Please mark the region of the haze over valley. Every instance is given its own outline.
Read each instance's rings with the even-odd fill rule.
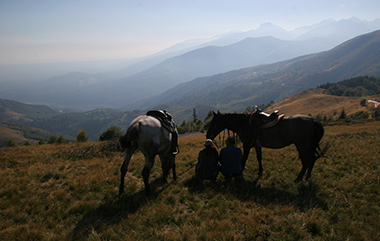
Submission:
[[[225,34],[216,38],[193,41],[190,40],[176,45],[129,65],[126,60],[107,62],[87,62],[85,67],[81,67],[80,63],[54,64],[41,64],[40,66],[53,71],[55,65],[63,69],[73,68],[73,70],[83,68],[91,71],[69,71],[63,74],[45,79],[35,76],[31,79],[27,79],[25,75],[22,80],[10,77],[10,72],[2,71],[3,75],[0,84],[0,94],[2,98],[29,103],[48,105],[58,110],[77,111],[86,111],[98,108],[115,108],[124,110],[145,109],[155,106],[149,103],[152,97],[166,92],[180,84],[188,83],[197,78],[225,73],[230,71],[288,60],[298,57],[330,50],[343,42],[362,34],[380,29],[380,18],[370,22],[353,18],[336,21],[330,19],[308,26],[301,27],[291,31],[287,31],[278,26],[268,23],[260,25],[257,29],[244,32]],[[27,72],[28,66],[20,64],[19,68],[13,67],[18,73]],[[99,65],[115,67],[101,71]],[[168,94],[167,99],[173,99],[178,93]],[[187,103],[191,104],[211,104],[215,105],[219,103]],[[37,71],[39,65],[29,65]],[[344,77],[353,77],[354,73]],[[338,81],[342,78],[328,81]],[[153,102],[157,104],[166,104],[159,102]],[[192,89],[186,86],[187,91]],[[278,101],[278,97],[272,99]],[[99,72],[93,70],[98,68]],[[316,87],[311,85],[307,87]]]

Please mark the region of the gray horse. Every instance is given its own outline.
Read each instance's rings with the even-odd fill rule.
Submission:
[[[155,156],[159,155],[162,165],[164,182],[166,182],[170,169],[173,169],[173,179],[176,180],[175,163],[175,155],[172,151],[172,145],[173,131],[178,135],[177,130],[175,129],[172,131],[164,127],[160,120],[152,116],[146,115],[141,115],[134,119],[129,126],[125,135],[120,138],[120,142],[122,147],[126,148],[124,160],[121,169],[121,179],[119,191],[119,195],[124,192],[124,180],[130,160],[134,152],[138,149],[142,152],[145,157],[145,165],[142,174],[145,186],[146,193],[150,196],[151,192],[149,182],[149,176],[155,160]]]
[[[242,141],[244,150],[242,164],[244,169],[251,147],[255,147],[259,169],[258,175],[261,176],[263,171],[262,160],[262,147],[278,149],[294,144],[299,152],[299,156],[302,162],[302,168],[295,182],[301,181],[306,171],[308,171],[305,179],[309,179],[315,162],[325,152],[320,150],[319,143],[323,136],[324,132],[322,124],[318,121],[308,116],[300,115],[292,115],[283,117],[276,125],[269,128],[260,128],[260,130],[255,130],[255,122],[260,120],[261,116],[259,112],[255,112],[252,116],[245,114],[230,113],[224,114],[219,112],[214,114],[212,121],[206,135],[207,139],[214,139],[222,130],[227,129],[236,132]]]

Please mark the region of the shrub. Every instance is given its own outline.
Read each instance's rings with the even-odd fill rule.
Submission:
[[[57,142],[58,137],[54,135],[53,135],[49,138],[48,143],[49,144],[53,144]]]
[[[350,118],[355,120],[362,119],[368,119],[369,117],[369,113],[365,111],[359,111],[355,113],[351,115],[350,114]]]
[[[372,117],[372,118],[376,119],[380,119],[380,108],[376,108],[374,112],[373,110]]]
[[[344,109],[343,109],[338,119],[346,119],[347,117],[347,115]]]
[[[14,140],[10,139],[7,144],[7,147],[16,147],[17,145],[17,144]]]
[[[77,135],[77,142],[86,142],[88,141],[88,137],[87,133],[83,130],[80,130]]]
[[[111,126],[104,132],[100,135],[99,139],[100,141],[116,139],[123,135],[121,128],[115,126]]]
[[[70,142],[66,139],[65,140],[63,136],[61,136],[57,139],[57,143],[61,144],[66,143]]]

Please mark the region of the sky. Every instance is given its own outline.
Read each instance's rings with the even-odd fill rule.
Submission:
[[[380,16],[380,0],[219,0],[0,0],[0,64],[21,64],[112,59],[124,59],[141,57],[156,53],[175,44],[189,39],[206,38],[233,31],[246,31],[258,28],[261,24],[270,22],[287,30],[292,30],[298,27],[314,24],[330,18],[338,20],[356,17],[362,20],[372,21]]]

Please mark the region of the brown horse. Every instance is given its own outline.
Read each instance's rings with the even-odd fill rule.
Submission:
[[[294,144],[299,152],[299,156],[302,162],[302,168],[295,182],[301,181],[307,170],[306,180],[310,178],[312,170],[316,160],[320,157],[322,153],[318,153],[319,147],[319,143],[323,136],[324,132],[322,124],[318,121],[308,116],[300,115],[292,115],[286,116],[279,121],[278,124],[269,128],[261,128],[255,131],[255,121],[259,121],[259,118],[255,118],[253,113],[251,121],[253,125],[250,124],[250,115],[241,113],[223,113],[214,113],[214,115],[206,135],[207,139],[214,139],[222,130],[227,129],[233,131],[238,134],[243,143],[243,155],[242,164],[244,169],[251,147],[255,147],[259,168],[258,176],[261,176],[263,171],[262,160],[262,147],[277,149],[285,147]]]

